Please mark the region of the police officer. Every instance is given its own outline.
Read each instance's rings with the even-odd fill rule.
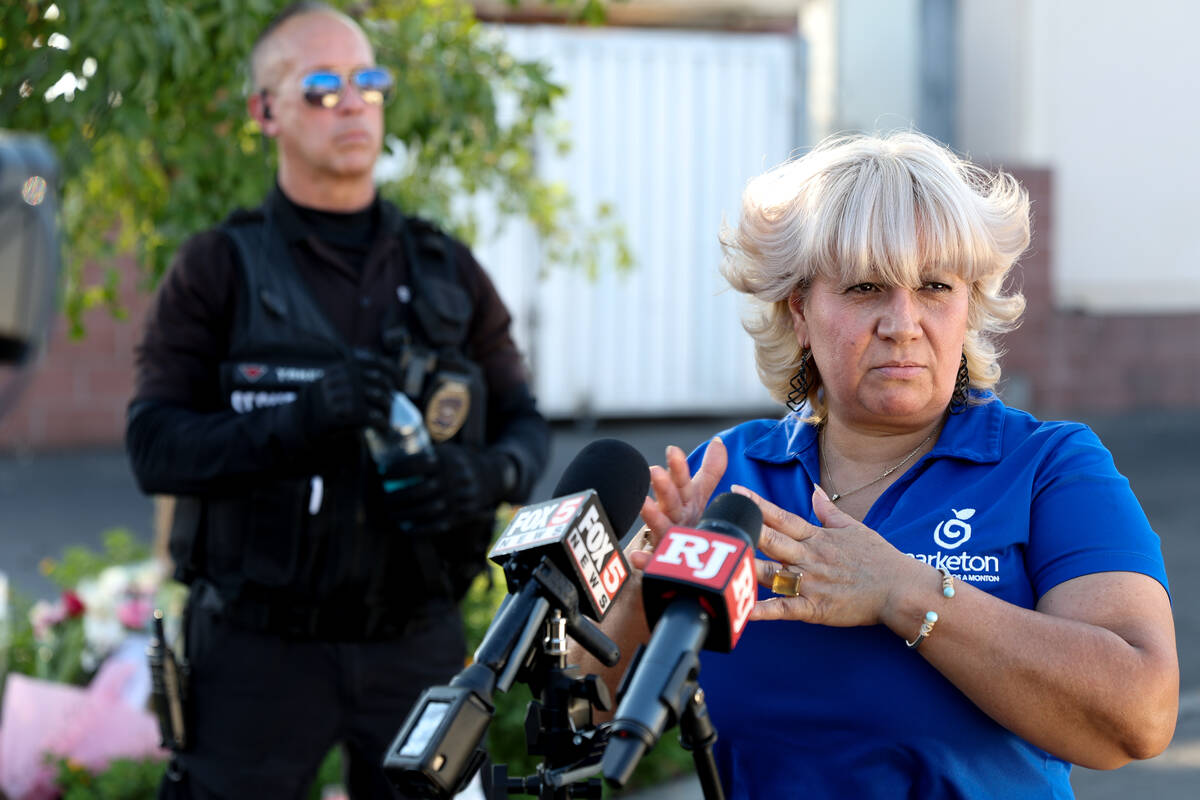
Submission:
[[[380,766],[383,755],[422,688],[445,683],[463,667],[464,641],[456,603],[483,563],[497,503],[525,499],[546,462],[549,432],[531,397],[525,367],[509,333],[510,319],[492,284],[465,246],[378,198],[371,175],[383,138],[382,106],[393,84],[356,23],[324,4],[301,3],[284,10],[254,45],[249,113],[278,147],[278,182],[259,209],[239,213],[184,243],[156,296],[137,355],[137,385],[128,413],[127,448],[142,490],[178,496],[170,544],[178,576],[191,585],[185,630],[189,680],[187,745],[175,756],[159,793],[165,797],[279,798],[302,797],[322,758],[337,741],[344,746],[348,790],[353,798],[394,797]],[[432,448],[376,463],[365,443],[365,430],[384,427],[395,391],[413,398],[433,439]]]

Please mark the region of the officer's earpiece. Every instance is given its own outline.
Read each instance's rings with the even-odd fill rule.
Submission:
[[[260,94],[262,109],[262,115],[264,120],[271,120],[272,118],[270,107],[267,101],[267,89],[260,90]]]

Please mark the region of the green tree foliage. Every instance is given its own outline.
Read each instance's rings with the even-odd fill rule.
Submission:
[[[127,528],[114,528],[106,531],[101,535],[103,551],[96,551],[86,546],[74,545],[66,547],[60,558],[45,557],[39,565],[39,571],[60,590],[75,589],[82,579],[97,576],[107,567],[144,561],[151,556],[150,548],[138,540]]]
[[[223,218],[232,207],[257,205],[274,172],[273,157],[245,112],[246,62],[255,35],[286,2],[279,0],[11,0],[0,7],[0,127],[43,134],[61,160],[64,244],[67,268],[64,304],[77,333],[83,310],[103,303],[117,311],[118,272],[85,273],[84,264],[110,264],[116,254],[133,253],[149,288],[161,277],[175,249],[186,236]],[[486,191],[504,216],[528,219],[544,242],[547,261],[595,268],[599,243],[615,246],[618,266],[631,263],[622,230],[603,206],[584,224],[566,188],[539,178],[533,156],[535,143],[567,146],[550,124],[552,108],[564,89],[550,80],[546,65],[512,58],[499,38],[480,23],[465,0],[377,0],[355,3],[332,1],[360,20],[376,46],[378,61],[395,69],[401,89],[386,111],[389,136],[385,154],[400,166],[380,191],[410,212],[426,215],[472,242],[479,230],[466,196]],[[596,19],[602,8],[599,0],[557,0],[585,19]]]

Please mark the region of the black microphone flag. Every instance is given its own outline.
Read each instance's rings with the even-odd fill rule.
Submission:
[[[644,457],[630,445],[615,439],[599,439],[585,447],[567,469],[556,487],[554,499],[520,508],[492,548],[488,556],[499,564],[514,558],[533,565],[545,555],[581,588],[588,607],[580,610],[600,621],[629,579],[629,568],[620,545],[621,534],[633,523],[649,485],[649,469]]]

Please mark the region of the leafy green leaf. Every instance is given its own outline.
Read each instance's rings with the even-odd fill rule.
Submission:
[[[162,276],[173,253],[188,235],[218,222],[234,207],[258,204],[275,169],[243,107],[244,68],[254,36],[284,4],[284,0],[149,0],[60,0],[58,19],[45,19],[46,3],[19,0],[0,9],[0,117],[9,128],[39,132],[49,140],[61,160],[65,275],[63,302],[74,335],[83,333],[82,313],[99,304],[116,310],[117,286],[102,272],[98,283],[84,265],[133,253],[150,287]],[[378,61],[396,69],[402,89],[386,110],[388,130],[406,153],[397,176],[380,187],[382,194],[412,213],[425,215],[471,242],[480,225],[462,196],[487,191],[505,217],[527,219],[546,242],[551,260],[596,271],[595,239],[628,250],[614,227],[576,237],[584,221],[569,193],[540,179],[533,156],[535,147],[564,148],[566,140],[553,123],[553,110],[564,89],[551,81],[545,64],[513,58],[498,37],[480,24],[466,0],[377,0],[353,3],[334,4],[358,14],[376,48]],[[68,70],[78,73],[85,58],[95,58],[96,70],[84,87],[46,103],[44,95]],[[600,20],[604,5],[598,0],[554,0],[576,19]],[[58,32],[71,40],[67,51],[39,45]]]

